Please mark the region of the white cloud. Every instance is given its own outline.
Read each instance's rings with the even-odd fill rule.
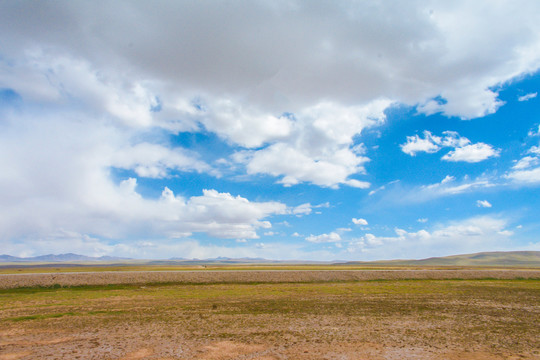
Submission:
[[[108,238],[184,237],[194,232],[205,232],[213,236],[223,238],[257,238],[257,229],[270,227],[266,218],[274,214],[284,214],[288,211],[286,205],[276,202],[251,202],[244,198],[212,190],[204,190],[201,196],[194,196],[186,199],[175,195],[166,187],[159,199],[147,199],[137,192],[137,182],[135,178],[126,179],[117,184],[109,173],[112,166],[131,168],[142,174],[141,166],[148,170],[154,167],[156,171],[148,171],[148,175],[162,176],[170,166],[177,170],[205,170],[206,165],[185,155],[181,149],[172,149],[145,143],[133,146],[127,145],[126,132],[120,132],[106,122],[91,124],[87,121],[65,121],[64,117],[52,118],[48,113],[32,114],[20,122],[15,121],[0,134],[0,167],[10,170],[0,173],[0,226],[2,239],[49,238],[60,229],[81,234],[91,234],[95,237]],[[65,113],[67,118],[80,116],[76,114]],[[7,115],[7,122],[15,120]],[[141,147],[148,151],[139,151]]]
[[[466,178],[461,181],[457,183],[454,177],[447,176],[439,183],[428,185],[422,187],[422,191],[427,195],[437,196],[446,195],[453,195],[462,193],[481,188],[490,187],[495,186],[486,179],[478,179],[471,181]]]
[[[521,96],[518,97],[518,101],[523,102],[523,101],[527,101],[531,99],[536,98],[537,94],[537,92],[533,92],[535,93],[529,93],[525,95]]]
[[[538,125],[537,129],[532,129],[528,132],[528,136],[532,137],[539,136],[540,134],[540,125]]]
[[[533,2],[512,11],[511,21],[506,6],[494,7],[486,3],[431,4],[429,12],[409,5],[381,4],[366,9],[363,4],[324,6],[318,3],[272,4],[256,2],[248,5],[211,9],[205,4],[168,4],[158,8],[143,4],[117,4],[76,6],[63,4],[39,4],[40,20],[24,21],[37,11],[34,6],[3,5],[1,20],[3,52],[0,75],[4,87],[14,89],[26,99],[79,106],[83,104],[88,111],[109,116],[128,126],[148,128],[157,126],[172,132],[197,131],[203,127],[235,144],[250,148],[270,145],[276,142],[287,149],[293,158],[302,160],[302,171],[291,171],[274,161],[265,161],[271,168],[264,173],[259,155],[252,157],[248,171],[278,176],[285,185],[304,182],[333,187],[343,184],[366,189],[368,183],[348,177],[362,172],[363,159],[356,159],[352,138],[368,126],[380,124],[384,118],[382,113],[391,103],[400,102],[411,105],[436,103],[436,110],[467,119],[494,112],[502,104],[492,87],[540,67],[540,55],[536,47],[540,31],[533,15],[537,9]],[[314,168],[327,171],[329,162],[339,171],[333,179],[319,179]],[[416,145],[425,151],[436,151],[435,144],[419,140]],[[253,28],[275,29],[252,38]],[[104,14],[114,14],[116,22],[106,22]],[[413,153],[419,151],[412,144],[404,150]],[[339,153],[345,158],[336,159],[328,154]],[[268,158],[276,153],[263,148]],[[381,14],[393,21],[380,21]],[[84,29],[99,29],[99,34]],[[159,59],[149,56],[159,52]],[[320,144],[320,152],[312,144]],[[374,36],[357,36],[369,33]]]
[[[312,206],[310,203],[306,203],[295,207],[295,208],[292,209],[292,213],[296,215],[302,216],[303,215],[307,215],[311,214],[312,210]]]
[[[402,151],[407,154],[413,156],[418,152],[434,153],[440,150],[440,146],[441,138],[434,136],[428,131],[424,131],[424,140],[417,135],[411,136],[407,136],[407,142],[401,145]]]
[[[383,190],[386,189],[386,186],[382,185],[384,186],[380,186],[380,187],[369,192],[368,195],[371,196],[378,192]]]
[[[207,114],[204,118],[204,124],[207,129],[217,133],[236,144],[247,147],[257,147],[269,142],[274,141],[288,137],[291,133],[293,124],[291,120],[285,116],[275,116],[263,113],[259,110],[255,109],[246,109],[241,106],[238,101],[234,101],[229,99],[219,99],[215,103],[210,105]]]
[[[428,221],[428,219],[426,218],[421,218],[417,219],[417,222],[422,223],[427,223]]]
[[[540,163],[540,159],[537,157],[526,156],[524,157],[518,161],[516,163],[512,168],[512,169],[517,170],[521,170],[529,168],[536,165]]]
[[[366,220],[362,218],[352,218],[352,222],[357,225],[368,225],[368,224],[367,220]]]
[[[195,154],[167,143],[167,138],[182,131],[208,131],[246,150],[237,156],[247,173],[271,175],[287,186],[304,183],[333,188],[344,185],[367,189],[369,182],[359,180],[369,159],[358,143],[364,130],[382,124],[390,104],[419,105],[418,111],[439,111],[446,115],[471,118],[494,112],[501,104],[495,86],[540,68],[538,1],[494,6],[489,2],[461,2],[426,4],[393,3],[363,4],[304,2],[283,3],[259,2],[210,6],[202,2],[171,2],[158,7],[148,2],[116,2],[101,3],[43,2],[36,3],[2,2],[0,6],[0,87],[13,90],[22,98],[23,110],[1,115],[0,148],[0,229],[2,238],[48,239],[61,229],[73,233],[111,238],[172,236],[183,237],[200,230],[219,237],[254,238],[258,228],[268,228],[267,217],[288,211],[283,203],[257,202],[211,190],[185,200],[166,189],[161,199],[148,199],[137,192],[137,179],[114,180],[112,166],[133,171],[140,177],[163,178],[175,171],[213,172],[212,168]],[[476,161],[489,153],[488,144],[460,145],[449,158]],[[515,179],[534,178],[536,169],[510,173]],[[426,151],[445,144],[432,141]],[[462,184],[462,190],[474,185]]]
[[[493,205],[486,200],[477,200],[476,205],[478,206],[476,207],[491,208],[492,206]]]
[[[337,188],[341,184],[358,188],[368,188],[371,184],[349,177],[356,174],[361,174],[365,172],[363,164],[370,160],[362,155],[365,148],[354,144],[354,136],[360,133],[364,128],[375,125],[384,121],[385,117],[384,111],[391,103],[386,100],[377,100],[365,106],[354,106],[346,107],[335,103],[325,102],[305,109],[296,115],[293,129],[289,137],[275,142],[270,145],[259,150],[251,151],[240,151],[233,155],[234,161],[245,164],[248,174],[265,174],[280,177],[279,183],[290,186],[305,182],[325,187]]]
[[[396,236],[377,236],[373,234],[369,234],[349,242],[348,251],[361,257],[373,259],[412,258],[423,258],[433,256],[442,256],[450,254],[469,253],[484,251],[492,251],[496,249],[504,250],[512,246],[511,237],[513,233],[507,229],[508,221],[500,218],[485,216],[481,216],[448,223],[435,225],[432,229],[411,232],[401,229],[395,229]]]
[[[442,160],[455,162],[462,161],[473,163],[482,161],[492,157],[498,157],[500,150],[495,149],[490,145],[483,143],[470,144],[470,140],[464,137],[459,136],[458,132],[450,131],[443,131],[444,137],[433,136],[430,131],[424,131],[424,140],[417,135],[413,136],[407,136],[407,142],[400,147],[404,153],[414,156],[418,152],[422,152],[433,153],[438,151],[443,147],[453,147],[454,149],[442,157]]]
[[[444,131],[442,135],[446,135],[441,140],[441,144],[446,147],[461,148],[466,146],[470,144],[471,143],[469,139],[460,136],[457,132],[453,131]]]
[[[313,157],[307,155],[302,151],[283,143],[278,143],[259,151],[248,153],[246,159],[247,161],[246,166],[248,174],[268,174],[274,176],[282,176],[282,178],[278,181],[286,186],[291,186],[303,182],[309,182],[319,186],[336,188],[340,184],[352,185],[358,187],[369,187],[369,184],[365,182],[353,182],[348,177],[359,172],[364,172],[362,164],[366,162],[367,158],[357,156],[346,148],[342,148],[333,153],[321,154],[321,156]]]
[[[380,4],[375,7],[358,4],[340,4],[325,6],[319,2],[278,4],[261,2],[233,6],[210,8],[204,3],[174,3],[158,7],[142,4],[111,3],[105,6],[91,3],[77,6],[63,3],[40,4],[38,9],[34,6],[3,5],[0,31],[4,36],[4,52],[19,55],[26,48],[38,44],[49,51],[72,53],[79,58],[87,58],[102,75],[104,67],[129,74],[141,73],[153,76],[171,90],[168,94],[180,94],[199,91],[213,96],[226,93],[266,109],[280,109],[316,103],[332,94],[342,103],[365,103],[382,94],[392,93],[396,100],[411,104],[424,103],[436,97],[444,99],[438,106],[445,114],[469,118],[493,112],[501,103],[492,87],[524,73],[537,69],[539,56],[537,46],[539,29],[535,15],[539,6],[532,0],[515,9],[508,6],[494,6],[489,2],[435,3],[424,9],[421,4]],[[257,37],[251,36],[255,27],[274,30],[259,32]],[[105,14],[114,14],[116,21],[107,23]],[[28,21],[37,10],[42,15],[38,20]],[[162,99],[165,107],[171,99]],[[159,51],[159,60],[152,55]],[[297,112],[296,107],[287,111]]]
[[[305,238],[306,241],[314,243],[330,243],[339,242],[341,241],[341,237],[338,233],[334,232],[332,232],[328,234],[312,235],[311,235]]]
[[[527,184],[535,184],[540,183],[540,167],[526,170],[519,170],[513,171],[506,175],[505,177],[510,179],[518,183]]]
[[[410,189],[397,189],[393,192],[387,194],[389,200],[396,201],[403,203],[419,203],[436,199],[443,197],[451,196],[478,191],[496,186],[492,178],[484,177],[480,177],[475,179],[471,179],[466,176],[459,180],[452,176],[447,175],[441,182],[417,187]]]
[[[158,144],[142,143],[136,145],[123,148],[116,150],[111,156],[111,166],[126,169],[134,170],[137,175],[141,177],[156,178],[163,178],[168,176],[170,170],[208,172],[213,172],[209,165],[197,159],[197,154],[193,153],[181,148],[170,149]]]
[[[15,241],[4,241],[3,246],[3,251],[18,256],[32,256],[50,253],[75,253],[93,256],[100,256],[104,255],[145,259],[167,259],[175,257],[189,259],[204,259],[220,257],[241,258],[245,257],[256,258],[293,260],[300,259],[315,259],[322,260],[332,258],[332,252],[321,250],[306,251],[298,244],[274,243],[251,243],[243,239],[238,239],[233,245],[221,244],[204,244],[192,239],[173,239],[135,240],[123,242],[108,242],[72,232],[60,231],[50,237],[35,239],[29,239],[25,244]]]
[[[466,146],[457,148],[442,157],[442,160],[450,161],[455,162],[462,161],[472,163],[480,162],[492,157],[499,157],[500,150],[495,149],[490,145],[483,143],[475,143],[477,144],[466,145]]]
[[[540,163],[540,147],[536,146],[532,146],[527,152],[527,154],[531,154],[534,156],[525,156],[518,161],[516,163],[512,168],[512,170],[503,177],[511,180],[516,183],[521,184],[535,184],[540,183],[540,167],[536,166]]]

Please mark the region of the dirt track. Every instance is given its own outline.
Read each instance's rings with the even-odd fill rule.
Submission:
[[[344,281],[354,281],[382,279],[390,280],[405,279],[481,279],[485,278],[500,279],[514,279],[518,278],[531,279],[540,279],[540,270],[433,270],[295,270],[215,271],[147,271],[113,272],[58,273],[24,274],[10,274],[0,275],[0,288],[7,289],[11,288],[41,286],[47,287],[56,285],[65,286],[92,285],[127,284],[166,283],[254,283],[309,282]]]

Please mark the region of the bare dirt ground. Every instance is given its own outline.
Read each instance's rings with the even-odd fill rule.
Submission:
[[[17,359],[214,359],[492,359],[540,359],[540,279],[508,279],[419,279],[407,280],[409,273],[405,278],[337,281],[331,279],[297,282],[288,281],[205,283],[134,284],[61,288],[26,288],[0,290],[0,360]]]

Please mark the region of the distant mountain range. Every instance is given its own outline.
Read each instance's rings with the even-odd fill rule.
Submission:
[[[418,260],[391,260],[362,262],[362,261],[339,262],[299,261],[289,261],[269,260],[261,258],[236,258],[220,257],[208,259],[196,259],[174,258],[166,260],[137,260],[126,258],[106,256],[94,257],[70,253],[64,254],[52,254],[33,257],[18,257],[7,255],[0,255],[0,263],[62,263],[71,262],[75,263],[96,262],[102,262],[106,263],[115,262],[123,263],[136,262],[140,264],[156,265],[175,264],[277,264],[313,264],[318,263],[346,265],[389,266],[511,266],[540,267],[540,251],[516,251],[512,252],[486,252],[430,258]]]
[[[65,254],[51,254],[32,257],[18,257],[7,255],[0,255],[0,262],[58,262],[81,261],[110,261],[129,260],[128,258],[112,257],[108,256],[94,257],[87,256],[71,253],[67,253]]]
[[[509,252],[483,252],[471,254],[456,255],[441,257],[435,257],[418,260],[393,260],[362,262],[346,262],[350,265],[356,264],[359,265],[364,264],[369,265],[392,266],[513,266],[540,267],[540,251],[513,251]]]

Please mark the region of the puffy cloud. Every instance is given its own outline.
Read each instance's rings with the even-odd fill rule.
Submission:
[[[418,152],[422,152],[433,153],[438,151],[443,147],[453,147],[454,149],[442,157],[442,160],[455,162],[462,161],[473,163],[482,161],[491,157],[495,157],[499,156],[500,150],[495,149],[490,145],[483,143],[470,144],[470,140],[460,136],[457,132],[451,131],[443,131],[444,137],[433,136],[429,131],[424,131],[424,139],[420,138],[418,135],[412,136],[407,136],[407,142],[400,147],[404,153],[414,156]]]
[[[367,220],[366,220],[362,218],[352,218],[352,222],[356,225],[368,225],[368,224]]]
[[[477,200],[476,205],[478,206],[476,207],[491,208],[492,206],[493,205],[486,200]]]
[[[338,233],[334,232],[332,232],[328,234],[312,235],[311,235],[305,238],[306,241],[314,243],[332,243],[339,242],[341,241],[341,237]]]
[[[427,9],[424,4],[380,4],[367,6],[356,3],[328,5],[322,2],[272,3],[257,1],[249,4],[208,7],[205,3],[176,3],[157,6],[128,2],[75,4],[59,3],[26,4],[3,4],[0,21],[4,52],[19,55],[27,48],[40,47],[89,59],[95,68],[120,70],[130,73],[140,73],[163,82],[177,94],[198,92],[212,95],[229,93],[268,109],[292,107],[287,111],[297,112],[296,106],[316,103],[331,94],[342,103],[365,103],[390,92],[397,101],[413,104],[439,97],[446,101],[439,103],[440,111],[465,118],[477,117],[494,111],[501,105],[493,86],[538,68],[539,56],[537,48],[539,29],[535,16],[539,7],[534,1],[522,3],[518,9],[493,5],[489,2],[432,3]],[[41,14],[39,20],[31,16],[37,11]],[[115,22],[105,20],[112,14]],[[254,38],[254,28],[259,30]]]
[[[314,140],[320,136],[330,143],[322,144],[325,151],[332,151],[339,145],[347,151],[353,135],[359,134],[366,125],[365,119],[382,119],[365,110],[375,104],[381,112],[392,103],[429,104],[448,115],[470,118],[493,112],[502,104],[492,87],[522,74],[532,72],[540,66],[540,56],[537,47],[540,31],[535,16],[537,4],[531,2],[513,9],[511,19],[505,6],[494,7],[487,3],[430,4],[429,9],[421,9],[424,5],[379,4],[365,9],[363,4],[337,4],[329,7],[320,2],[281,4],[262,2],[225,7],[183,3],[152,6],[119,1],[113,4],[85,4],[39,3],[40,18],[35,20],[36,5],[4,4],[0,13],[3,53],[0,73],[4,87],[13,89],[25,98],[61,103],[84,104],[90,111],[105,113],[130,126],[158,126],[173,131],[199,131],[201,126],[236,144],[251,148],[279,141],[315,162],[326,161],[323,155],[312,154]],[[276,170],[287,182],[306,181],[320,184],[309,174],[287,174]],[[339,176],[331,183],[363,187],[368,184]],[[285,115],[292,113],[301,124],[307,122],[312,126],[302,131],[294,130],[298,123]],[[343,173],[355,174],[347,163],[339,166]],[[433,144],[425,143],[428,151],[436,150]],[[104,21],[112,13],[116,22]]]
[[[202,2],[176,2],[156,4],[123,1],[107,2],[2,2],[0,6],[0,85],[20,98],[24,111],[0,115],[0,229],[2,238],[47,238],[62,228],[69,232],[110,238],[168,236],[183,236],[201,230],[220,237],[256,238],[256,229],[269,227],[266,217],[288,211],[284,204],[254,202],[212,190],[186,200],[165,189],[160,199],[147,199],[137,192],[136,178],[116,182],[111,173],[112,166],[134,171],[138,176],[162,178],[174,171],[213,171],[209,165],[187,150],[171,146],[156,134],[162,132],[165,138],[182,131],[209,131],[244,149],[235,156],[250,174],[267,174],[288,186],[303,182],[333,188],[343,185],[367,189],[368,182],[357,179],[369,159],[358,144],[364,130],[384,123],[386,109],[396,102],[418,107],[418,111],[442,112],[447,115],[471,118],[494,112],[501,104],[495,86],[540,68],[538,2],[493,6],[491,2],[433,3],[427,9],[423,3],[381,3],[377,4],[308,2],[261,2],[208,5]],[[453,158],[478,159],[482,148],[472,157],[454,153]]]
[[[523,101],[527,101],[531,99],[536,98],[537,94],[537,92],[533,93],[529,93],[525,95],[521,96],[518,97],[518,101],[523,102]]]
[[[540,163],[540,147],[536,146],[532,146],[526,153],[534,156],[525,156],[518,161],[516,163],[512,168],[512,170],[503,177],[511,180],[516,183],[521,184],[535,184],[540,183],[540,167],[536,166]]]
[[[252,202],[242,197],[211,190],[204,190],[201,196],[194,196],[186,199],[174,195],[170,189],[165,188],[160,199],[145,198],[137,192],[137,179],[131,178],[116,183],[110,172],[111,167],[120,167],[130,169],[143,176],[164,176],[171,168],[178,171],[206,170],[208,165],[190,157],[190,153],[178,148],[172,149],[160,145],[145,143],[130,145],[127,131],[121,132],[107,122],[91,124],[87,119],[79,120],[80,114],[66,113],[58,119],[44,112],[20,114],[16,117],[6,114],[7,125],[0,134],[0,168],[9,170],[0,172],[0,236],[4,239],[49,238],[60,229],[81,234],[90,234],[94,237],[116,239],[157,237],[184,237],[194,232],[204,232],[219,238],[257,238],[257,229],[271,227],[266,218],[274,214],[286,214],[287,206],[277,202]],[[67,121],[66,118],[74,117],[74,121]]]
[[[503,250],[510,247],[512,232],[506,229],[509,221],[499,218],[487,216],[481,216],[443,224],[439,224],[428,230],[420,230],[412,233],[402,229],[395,229],[395,236],[377,236],[373,234],[368,234],[349,242],[348,251],[354,253],[374,259],[405,258],[421,258],[433,256],[440,256],[449,254],[468,253],[498,249]]]
[[[401,145],[402,151],[407,154],[413,156],[417,154],[415,153],[421,152],[434,153],[440,150],[441,138],[434,136],[428,131],[424,131],[424,138],[422,139],[417,135],[411,136],[407,136],[407,142]]]
[[[498,157],[500,150],[495,149],[490,145],[483,143],[475,143],[477,144],[466,145],[466,146],[457,148],[442,157],[443,160],[455,162],[462,161],[466,162],[473,163],[479,162],[487,159],[491,157]]]
[[[202,120],[207,129],[219,134],[234,143],[246,147],[258,147],[268,142],[274,141],[288,137],[291,133],[293,125],[292,121],[286,116],[274,116],[260,111],[256,109],[246,109],[241,106],[239,102],[228,99],[219,99],[209,106],[206,114]]]
[[[294,114],[294,124],[292,132],[288,138],[277,141],[270,145],[259,150],[247,151],[240,151],[232,156],[236,162],[245,164],[248,174],[264,174],[280,177],[279,183],[290,186],[305,182],[325,187],[337,188],[341,184],[358,188],[368,188],[371,184],[349,177],[356,174],[362,174],[365,170],[363,166],[369,159],[363,155],[365,148],[354,144],[354,136],[360,133],[364,128],[373,126],[385,120],[384,110],[390,105],[388,100],[377,100],[365,106],[344,107],[334,103],[325,102],[306,109],[298,114]]]
[[[536,184],[540,183],[540,167],[524,170],[519,170],[513,171],[506,175],[506,177],[518,183],[527,184]]]
[[[309,182],[320,186],[331,187],[336,187],[341,183],[363,188],[369,187],[369,184],[364,182],[353,182],[347,177],[363,170],[362,165],[367,159],[355,155],[347,149],[343,149],[336,153],[326,155],[320,158],[312,158],[298,150],[285,144],[275,144],[265,149],[248,154],[247,171],[250,174],[267,174],[275,176],[283,176],[279,182],[287,186],[295,185],[301,182]]]

